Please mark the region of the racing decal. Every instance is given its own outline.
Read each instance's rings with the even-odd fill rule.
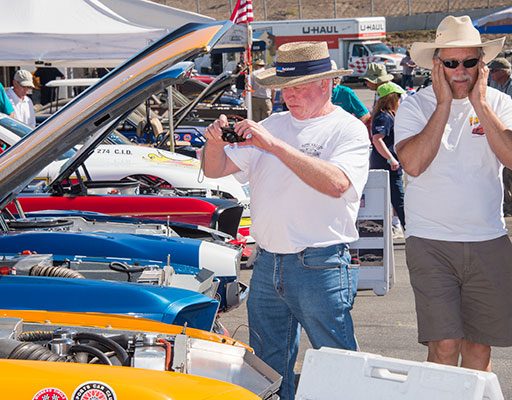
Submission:
[[[74,392],[72,396],[72,400],[116,400],[116,395],[113,389],[104,383],[95,381],[89,381],[91,382],[86,382],[79,386]]]
[[[60,390],[55,388],[44,388],[35,394],[35,396],[31,399],[34,400],[68,400],[66,395]]]
[[[147,156],[143,156],[142,158],[149,161],[171,164],[184,167],[190,167],[199,168],[201,162],[197,159],[175,159],[168,157],[164,155],[159,152],[155,153],[148,153]]]
[[[480,125],[478,117],[470,117],[469,122],[470,122],[470,126],[473,126],[472,133],[474,135],[481,136],[485,135],[485,132],[483,131],[483,127]]]
[[[378,57],[357,57],[359,58],[355,58],[353,62],[349,62],[348,67],[350,68],[348,69],[353,69],[355,74],[364,74],[366,71],[369,63],[377,61]]]

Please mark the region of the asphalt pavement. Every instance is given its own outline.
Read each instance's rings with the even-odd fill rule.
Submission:
[[[395,284],[385,296],[377,296],[371,291],[359,291],[356,298],[352,314],[354,321],[356,335],[361,351],[404,360],[425,361],[427,354],[427,348],[417,342],[417,329],[413,295],[409,280],[409,276],[405,261],[404,240],[399,240],[394,243],[395,271]],[[492,370],[498,377],[505,399],[512,399],[512,348],[492,348]],[[245,304],[236,309],[222,316],[222,322],[234,338],[249,344],[249,330],[247,324],[247,312]],[[301,337],[299,356],[295,368],[296,373],[300,374],[305,352],[311,345],[304,331]],[[241,269],[241,280],[249,285],[252,273],[252,269]],[[512,217],[507,217],[508,236],[512,236]]]
[[[395,284],[385,296],[377,296],[371,291],[360,291],[357,296],[352,314],[354,321],[356,334],[361,351],[400,359],[418,361],[426,361],[427,348],[417,342],[417,329],[413,295],[409,280],[409,276],[405,261],[404,241],[400,240],[394,243],[395,273]],[[512,348],[492,348],[492,370],[498,377],[505,399],[512,399]],[[247,324],[247,313],[245,304],[237,309],[230,312],[222,317],[222,321],[232,336],[245,343],[249,342],[249,332]],[[359,84],[350,85],[365,105],[370,106],[373,101],[373,93]],[[295,368],[296,374],[301,372],[305,352],[311,346],[304,332],[301,337],[300,352]],[[252,273],[251,269],[241,269],[241,280],[249,285]],[[512,217],[506,217],[509,236],[512,236]]]

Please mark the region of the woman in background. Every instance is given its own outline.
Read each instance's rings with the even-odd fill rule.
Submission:
[[[373,148],[370,157],[370,169],[384,169],[389,171],[391,199],[395,214],[393,218],[393,238],[403,237],[401,225],[405,228],[404,207],[404,190],[402,180],[402,169],[393,148],[394,144],[394,117],[400,103],[400,95],[405,91],[398,86],[390,83],[384,83],[377,88],[379,99],[374,108],[372,116],[372,138]]]

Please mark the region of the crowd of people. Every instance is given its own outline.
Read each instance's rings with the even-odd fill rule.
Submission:
[[[504,38],[483,42],[468,16],[448,16],[440,23],[434,43],[414,43],[404,64],[407,69],[419,67],[432,70],[432,85],[412,95],[394,83],[381,64],[370,64],[364,77],[368,87],[377,92],[371,113],[348,88],[339,85],[339,78],[351,72],[332,65],[326,42],[294,42],[279,46],[275,67],[257,72],[253,79],[260,87],[271,91],[279,88],[288,111],[271,114],[259,122],[246,119],[235,124],[234,130],[246,140],[233,146],[222,141],[222,129],[228,122],[224,115],[206,128],[205,176],[218,177],[232,174],[242,182],[249,182],[251,190],[252,235],[257,245],[248,304],[250,344],[261,358],[284,377],[279,396],[285,400],[295,398],[294,368],[302,326],[315,349],[322,346],[358,350],[351,313],[357,288],[358,269],[350,264],[349,245],[359,237],[355,225],[360,199],[370,167],[389,170],[392,203],[397,219],[405,230],[406,259],[415,298],[419,342],[428,346],[428,361],[487,371],[491,370],[491,346],[512,346],[512,298],[508,295],[512,284],[512,245],[506,231],[503,210],[503,167],[512,167],[512,100],[508,91],[510,84],[510,62],[497,57],[502,49]],[[404,87],[410,85],[410,70],[405,69]],[[402,170],[409,176],[404,197]]]

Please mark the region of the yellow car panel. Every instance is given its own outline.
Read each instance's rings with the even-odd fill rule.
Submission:
[[[211,400],[220,399],[227,400],[244,399],[249,400],[260,398],[256,395],[240,387],[228,383],[206,378],[175,373],[131,368],[84,364],[59,363],[54,362],[17,360],[0,360],[0,381],[2,398],[26,400],[131,400],[199,400],[206,399]]]

